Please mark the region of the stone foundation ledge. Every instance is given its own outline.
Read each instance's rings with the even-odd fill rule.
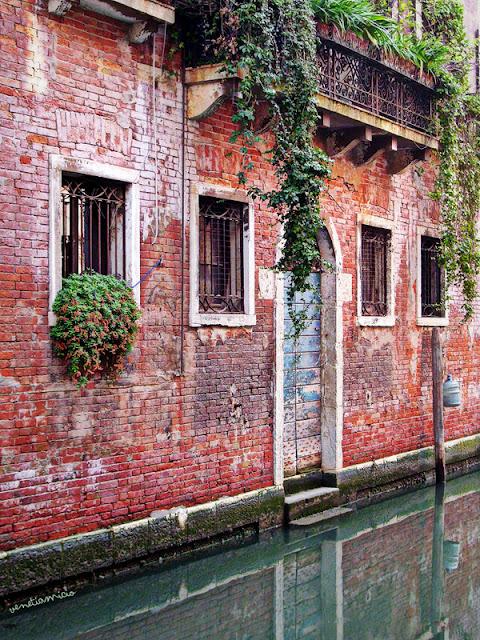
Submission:
[[[260,531],[281,525],[283,520],[284,494],[282,487],[270,487],[231,497],[227,497],[189,508],[181,507],[169,510],[152,512],[151,517],[90,532],[0,553],[0,595],[4,596],[92,572],[116,567],[131,561],[196,543],[250,525],[257,525]]]
[[[323,473],[323,484],[329,486],[336,487],[340,489],[342,503],[349,502],[373,502],[376,495],[380,499],[384,499],[393,493],[432,484],[434,480],[435,456],[433,446],[420,449],[348,467],[335,471]],[[446,442],[445,449],[447,468],[447,475],[451,477],[472,471],[480,467],[480,433],[475,435]]]

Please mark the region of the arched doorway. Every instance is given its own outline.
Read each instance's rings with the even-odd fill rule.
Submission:
[[[322,258],[332,266],[310,276],[312,291],[295,295],[292,305],[296,310],[306,310],[307,321],[301,334],[295,341],[291,336],[291,323],[288,291],[290,286],[289,277],[285,278],[283,296],[283,377],[282,381],[283,405],[283,444],[284,476],[291,476],[314,470],[338,469],[341,459],[340,441],[341,437],[341,399],[338,395],[341,391],[341,376],[338,369],[339,340],[341,329],[341,318],[338,312],[337,299],[338,262],[330,235],[325,227],[319,232],[318,240]]]

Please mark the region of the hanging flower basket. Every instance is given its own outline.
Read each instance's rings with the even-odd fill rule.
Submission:
[[[90,380],[99,374],[112,380],[116,379],[124,368],[125,356],[131,351],[138,328],[137,322],[141,315],[130,288],[125,282],[114,277],[92,273],[72,274],[64,280],[62,288],[57,295],[53,307],[58,320],[51,330],[54,354],[66,361],[68,374],[80,386],[84,386]]]

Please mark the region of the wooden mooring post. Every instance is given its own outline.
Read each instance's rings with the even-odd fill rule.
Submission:
[[[432,370],[433,392],[433,417],[434,437],[435,461],[436,483],[444,483],[446,480],[446,468],[445,455],[444,432],[443,403],[443,360],[439,329],[435,326],[432,331]]]

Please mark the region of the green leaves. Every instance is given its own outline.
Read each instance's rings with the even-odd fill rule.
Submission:
[[[479,126],[480,104],[478,96],[469,96],[469,61],[473,53],[467,40],[463,24],[463,5],[457,0],[429,0],[425,8],[428,18],[429,38],[441,44],[447,52],[438,74],[440,82],[438,89],[437,117],[440,136],[440,166],[433,196],[440,203],[442,218],[441,258],[446,272],[447,284],[457,284],[463,295],[463,307],[465,320],[473,316],[473,303],[478,294],[477,283],[480,272],[480,249],[476,224],[480,203],[480,141]]]
[[[319,205],[320,196],[330,172],[330,159],[312,144],[318,118],[315,98],[317,91],[316,43],[316,28],[310,0],[229,0],[227,4],[231,13],[229,18],[225,13],[223,18],[236,27],[231,31],[236,45],[223,48],[229,69],[241,67],[247,71],[240,83],[235,112],[232,119],[237,128],[231,138],[231,142],[240,142],[244,160],[238,176],[241,184],[246,184],[253,164],[249,156],[249,148],[258,137],[252,127],[257,105],[260,100],[267,100],[269,108],[275,145],[266,154],[274,169],[277,180],[277,188],[269,192],[261,192],[257,186],[251,184],[249,192],[252,197],[259,197],[278,213],[283,227],[282,253],[276,265],[277,270],[291,273],[292,287],[290,291],[292,299],[296,291],[304,291],[309,287],[308,280],[311,272],[321,264],[316,235],[322,224]],[[299,313],[293,320],[295,335],[299,334],[303,320]]]
[[[477,124],[480,113],[480,105],[468,97],[468,72],[472,51],[465,35],[462,0],[423,0],[424,35],[419,39],[415,34],[415,6],[412,0],[402,0],[400,25],[386,15],[391,5],[387,0],[229,0],[220,0],[219,20],[210,20],[221,28],[213,49],[228,71],[244,70],[232,119],[236,127],[230,142],[240,145],[243,159],[238,175],[240,184],[247,184],[254,164],[249,150],[259,138],[254,129],[256,107],[260,101],[267,101],[275,144],[265,155],[273,165],[278,187],[265,193],[256,185],[249,183],[249,193],[265,202],[278,213],[283,226],[283,249],[276,268],[292,274],[291,294],[307,289],[310,272],[321,264],[316,237],[321,224],[319,200],[330,171],[330,162],[327,156],[313,146],[312,138],[317,122],[316,19],[367,39],[375,46],[408,60],[437,79],[438,104],[437,115],[441,145],[439,174],[435,191],[441,206],[443,225],[442,254],[449,282],[458,284],[463,292],[466,317],[472,314],[472,302],[476,296],[476,280],[480,272],[480,253],[474,219],[480,206],[480,144]],[[300,331],[301,319],[294,320],[295,334]]]
[[[459,0],[426,0],[423,4],[424,22],[428,23],[425,34],[420,38],[415,37],[415,26],[414,7],[407,2],[402,5],[403,20],[399,23],[384,14],[390,11],[389,4],[380,2],[374,3],[370,0],[311,0],[315,17],[321,22],[334,25],[343,32],[349,31],[369,41],[375,46],[410,61],[419,68],[437,77],[441,75],[446,64],[458,57],[459,48],[453,58],[451,48],[445,43],[461,39],[460,33],[464,39],[463,18],[459,19],[457,7]],[[441,25],[442,32],[439,37],[438,31]]]
[[[311,0],[315,17],[321,22],[334,25],[344,32],[349,31],[369,40],[376,46],[392,48],[398,31],[397,23],[378,11],[369,0]]]
[[[66,360],[68,373],[79,386],[83,386],[96,375],[100,373],[112,379],[116,378],[123,369],[125,356],[131,349],[138,330],[137,321],[141,315],[133,297],[131,288],[122,279],[93,273],[74,274],[63,280],[63,287],[58,293],[52,309],[57,314],[57,323],[51,330],[54,354]]]

